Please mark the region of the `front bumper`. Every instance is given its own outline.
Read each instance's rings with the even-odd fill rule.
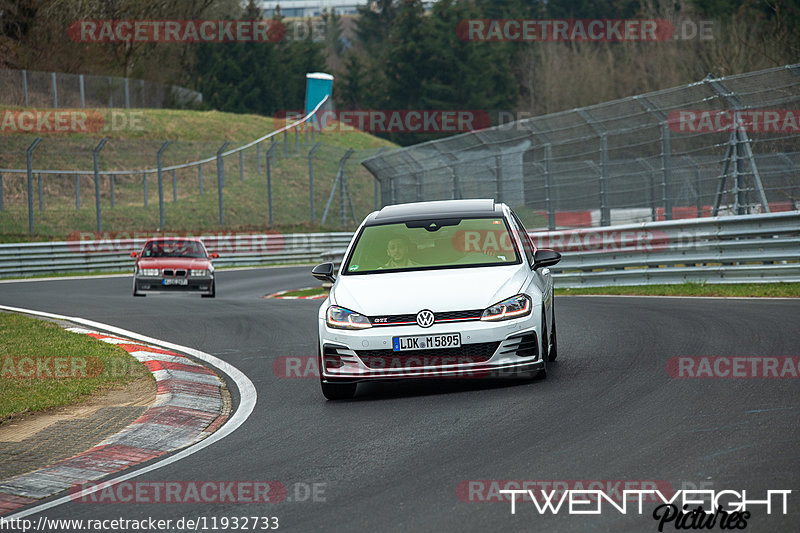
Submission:
[[[204,294],[210,294],[213,292],[214,276],[198,277],[192,277],[186,278],[186,285],[165,285],[164,280],[169,278],[142,276],[135,276],[134,281],[136,292],[188,292]]]
[[[433,379],[445,378],[478,379],[514,377],[536,373],[544,368],[540,347],[539,314],[535,312],[524,318],[496,323],[475,321],[436,325],[424,329],[417,326],[403,326],[377,327],[361,330],[344,330],[329,328],[323,320],[320,324],[320,374],[323,382],[338,383],[428,378]],[[398,336],[461,333],[461,348],[453,348],[394,352],[392,338]]]

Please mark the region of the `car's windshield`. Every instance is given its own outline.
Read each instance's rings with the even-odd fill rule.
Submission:
[[[145,245],[142,256],[147,258],[170,257],[206,258],[207,256],[202,246],[197,241],[181,240],[163,240],[149,242]]]
[[[505,220],[501,217],[491,218],[434,219],[404,223],[369,226],[364,227],[342,269],[342,273],[348,275],[402,271],[407,270],[506,265],[520,262],[516,246]]]

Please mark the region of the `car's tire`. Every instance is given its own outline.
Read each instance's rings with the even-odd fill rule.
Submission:
[[[548,343],[547,341],[548,337],[545,317],[543,312],[542,317],[542,324],[541,331],[542,335],[541,344],[542,349],[541,358],[543,364],[542,368],[535,377],[537,379],[545,379],[547,376],[547,364],[546,364],[549,359],[548,352]]]
[[[145,297],[146,295],[141,293],[137,291],[136,286],[136,282],[134,278],[133,287],[133,291],[132,293],[134,297]]]
[[[357,385],[356,383],[325,383],[320,377],[320,383],[323,394],[327,400],[339,400],[350,399],[354,397],[356,391]],[[318,367],[320,370],[320,375],[323,367],[319,335],[317,335]]]
[[[323,394],[328,400],[339,400],[350,399],[354,397],[356,391],[357,385],[356,383],[328,383],[320,381]]]
[[[215,281],[212,281],[211,288],[211,290],[209,294],[202,294],[201,297],[206,298],[214,298],[215,296]]]
[[[548,351],[548,361],[552,362],[556,360],[558,355],[557,350],[557,334],[556,325],[555,304],[553,299],[551,311],[552,315],[552,331],[550,335],[550,345]]]

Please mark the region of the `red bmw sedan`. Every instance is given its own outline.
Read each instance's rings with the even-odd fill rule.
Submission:
[[[190,292],[199,293],[204,297],[215,297],[215,280],[214,269],[211,259],[219,257],[217,253],[209,254],[200,239],[190,238],[161,237],[148,240],[140,252],[132,252],[131,256],[137,258],[134,271],[133,288],[133,296],[145,296],[145,292]]]

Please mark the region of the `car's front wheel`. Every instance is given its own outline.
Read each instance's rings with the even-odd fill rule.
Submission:
[[[136,284],[136,280],[134,277],[133,286],[133,293],[132,293],[134,297],[143,297],[146,295],[137,291]]]
[[[549,347],[548,352],[548,361],[555,361],[557,357],[557,341],[556,320],[554,298],[553,300],[551,312],[552,314],[552,331],[550,335]]]
[[[545,316],[543,311],[542,316],[542,320],[540,332],[541,334],[541,360],[543,364],[541,369],[536,377],[539,379],[543,379],[547,377],[547,372],[546,363],[550,360],[548,354],[548,336]]]
[[[201,297],[206,298],[214,298],[215,296],[215,280],[212,280],[210,293],[206,294],[202,294]]]

